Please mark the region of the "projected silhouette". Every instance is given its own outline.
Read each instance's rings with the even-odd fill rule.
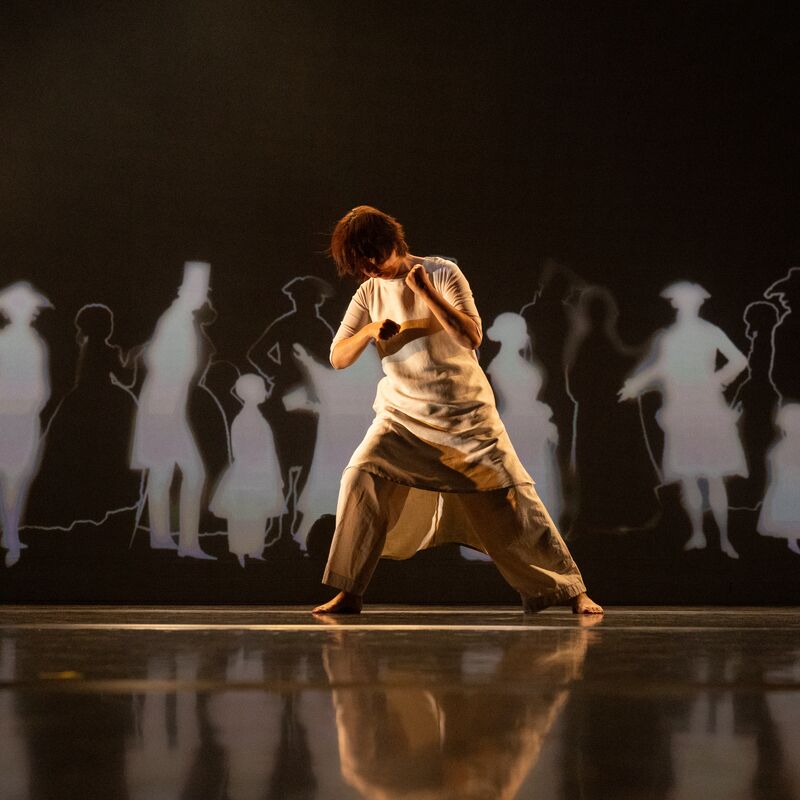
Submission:
[[[556,454],[558,431],[552,420],[552,408],[539,400],[544,380],[541,367],[535,362],[525,319],[519,314],[506,312],[499,315],[485,333],[491,341],[500,343],[500,350],[487,367],[486,371],[490,378],[495,395],[498,411],[521,461],[536,483],[536,489],[553,519],[558,520],[562,507],[560,476]]]
[[[620,400],[634,399],[646,391],[655,390],[662,394],[663,404],[656,418],[665,435],[662,469],[664,482],[681,481],[683,503],[691,524],[691,537],[685,545],[685,550],[706,548],[707,543],[703,528],[703,496],[701,481],[707,485],[709,503],[719,531],[721,550],[731,558],[739,558],[728,537],[728,501],[724,478],[733,475],[747,476],[748,471],[737,427],[738,413],[727,405],[723,391],[747,366],[747,360],[721,329],[700,318],[698,311],[709,295],[698,283],[680,282],[668,286],[661,294],[678,310],[675,323],[657,335],[647,360],[625,383],[619,394]],[[718,353],[723,356],[727,363],[717,370]]]
[[[800,402],[800,370],[797,366],[798,356],[800,349],[800,267],[792,267],[786,276],[772,284],[764,293],[764,297],[780,304],[782,312],[774,333],[774,345],[775,349],[772,376],[775,387],[779,394],[782,402]]]
[[[200,507],[205,478],[204,464],[187,417],[187,405],[190,391],[202,362],[201,339],[195,315],[207,302],[210,265],[203,262],[187,262],[184,268],[184,278],[176,299],[158,321],[152,339],[144,348],[143,359],[147,372],[141,389],[135,423],[131,459],[132,469],[147,470],[147,499],[150,527],[150,546],[155,549],[175,549],[170,526],[170,489],[176,465],[180,471],[181,479],[179,514],[179,555],[202,559],[214,558],[200,549],[199,538]]]
[[[282,479],[271,428],[258,408],[267,398],[265,383],[259,375],[247,374],[239,377],[234,390],[243,403],[243,408],[233,421],[231,431],[233,463],[223,475],[211,502],[211,509],[215,515],[228,520],[228,542],[230,552],[236,555],[241,566],[245,567],[245,556],[260,560],[264,548],[266,523],[269,518],[281,515],[285,510]]]
[[[363,438],[374,416],[371,407],[381,370],[375,348],[367,348],[357,362],[346,370],[335,370],[318,360],[300,344],[296,343],[293,348],[293,355],[305,379],[303,385],[288,393],[284,398],[286,411],[306,411],[317,415],[318,421],[314,453],[307,480],[297,500],[295,512],[303,515],[292,534],[302,550],[306,550],[307,538],[313,524],[322,514],[334,514],[337,506],[339,480],[352,454]]]
[[[2,528],[2,546],[6,549],[5,564],[10,567],[17,563],[23,546],[19,539],[19,528],[24,512],[29,487],[39,465],[41,424],[40,415],[50,396],[47,346],[32,325],[41,309],[51,307],[50,302],[27,282],[17,282],[0,291],[0,313],[8,322],[0,331],[0,524]]]
[[[537,357],[543,368],[543,386],[540,394],[541,400],[553,410],[553,420],[559,432],[559,446],[556,452],[561,470],[561,484],[566,490],[568,500],[570,496],[571,474],[570,455],[572,448],[572,429],[574,405],[567,388],[564,360],[564,349],[572,324],[572,307],[580,291],[586,286],[586,282],[570,269],[549,259],[544,265],[534,299],[522,307],[520,314],[526,319],[529,333],[536,343]]]
[[[768,454],[768,482],[758,522],[757,530],[761,535],[786,539],[790,550],[800,556],[800,403],[788,403],[779,410],[776,421],[781,437]]]
[[[292,518],[297,516],[295,501],[307,481],[314,453],[317,422],[315,415],[290,413],[283,401],[285,395],[307,380],[292,352],[296,342],[321,362],[327,362],[329,344],[335,332],[322,313],[322,306],[333,294],[333,289],[327,282],[317,277],[305,275],[291,279],[282,288],[283,293],[289,300],[292,307],[269,323],[247,353],[247,360],[266,381],[268,392],[265,414],[272,424],[275,435],[277,452],[280,459]],[[293,540],[286,537],[274,543],[281,547],[291,546],[296,552],[297,546]],[[317,402],[314,386],[307,386],[309,402]]]
[[[775,437],[774,419],[780,396],[773,382],[772,369],[774,358],[774,334],[779,321],[779,312],[774,304],[764,301],[749,303],[742,316],[746,325],[746,336],[750,344],[747,357],[748,365],[746,376],[738,386],[732,402],[733,406],[742,410],[740,426],[749,469],[749,477],[734,479],[729,489],[732,505],[754,508],[761,500],[764,494],[767,479],[766,454]]]
[[[620,405],[617,391],[642,354],[640,350],[626,345],[620,338],[617,327],[619,312],[616,301],[608,290],[596,286],[581,290],[572,321],[572,329],[565,348],[565,361],[569,392],[575,402],[573,457],[576,495],[574,529],[616,531],[642,528],[653,523],[659,510],[655,488],[660,483],[643,438],[638,409],[632,405]]]
[[[124,387],[131,381],[131,370],[124,365],[120,347],[111,343],[114,330],[114,315],[110,308],[102,304],[87,304],[79,310],[74,321],[79,352],[73,386],[62,400],[46,431],[46,446],[38,474],[31,488],[27,517],[29,526],[69,527],[79,522],[102,523],[111,513],[134,510],[138,502],[140,481],[127,467],[131,422],[135,409],[135,399]]]

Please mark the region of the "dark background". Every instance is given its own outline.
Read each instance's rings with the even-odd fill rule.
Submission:
[[[244,354],[269,321],[287,309],[280,287],[297,274],[334,275],[322,252],[334,221],[356,203],[376,204],[403,221],[413,253],[443,253],[459,258],[486,321],[532,299],[548,258],[609,289],[620,305],[619,331],[627,342],[642,343],[673,316],[659,291],[677,278],[698,281],[712,294],[702,311],[746,352],[742,310],[798,262],[797,154],[798,36],[792,5],[751,3],[309,2],[271,2],[2,3],[0,27],[0,285],[28,279],[56,305],[38,324],[51,349],[54,392],[64,391],[75,368],[73,316],[85,302],[105,303],[116,313],[115,341],[125,348],[146,341],[180,281],[182,263],[191,258],[211,261],[214,304],[220,314],[212,333],[219,356],[244,367]],[[77,547],[63,536],[37,560],[32,549],[12,571],[0,567],[0,586],[6,600],[307,601],[314,593],[322,565],[303,563],[304,577],[275,561],[243,577],[237,565],[126,561],[103,535],[105,546]],[[710,555],[686,559],[668,532],[628,541],[578,540],[573,545],[603,601],[798,601],[800,568],[781,549],[733,564]],[[509,599],[508,591],[483,564],[465,567],[447,552],[382,566],[372,596],[393,601]],[[339,285],[324,313],[335,326],[353,288]]]

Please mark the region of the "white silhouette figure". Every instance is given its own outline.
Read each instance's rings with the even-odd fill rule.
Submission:
[[[199,543],[199,520],[201,499],[205,481],[205,468],[188,420],[187,406],[190,389],[200,366],[200,337],[194,314],[207,303],[210,265],[204,262],[186,262],[184,270],[184,278],[176,299],[158,321],[154,334],[143,353],[147,373],[139,397],[133,440],[131,464],[133,469],[147,470],[147,498],[150,523],[150,544],[153,549],[176,549],[170,531],[170,489],[176,465],[181,471],[178,555],[203,559],[215,558],[201,550]]]
[[[302,519],[292,536],[305,552],[308,534],[315,521],[324,514],[335,514],[337,505],[339,476],[343,473],[352,453],[361,442],[374,417],[371,405],[375,394],[377,383],[382,374],[378,357],[373,347],[365,350],[360,359],[347,370],[337,371],[315,359],[302,345],[295,343],[293,347],[294,358],[307,379],[305,384],[287,393],[282,400],[287,411],[307,411],[319,415],[314,454],[307,480],[296,504],[296,511],[302,513]],[[312,393],[318,400],[311,400]]]
[[[282,515],[286,510],[280,469],[271,428],[259,409],[259,405],[267,399],[267,390],[263,378],[254,374],[245,374],[236,381],[235,392],[245,405],[231,425],[233,463],[223,474],[209,507],[215,515],[228,521],[228,540],[230,552],[236,555],[241,566],[245,567],[245,556],[261,560],[265,542],[266,523],[269,518]]]
[[[53,306],[27,282],[18,282],[0,291],[0,312],[9,322],[0,332],[0,524],[2,528],[2,546],[7,549],[5,560],[7,567],[16,564],[20,557],[19,528],[30,484],[37,471],[41,453],[40,440],[41,427],[40,414],[50,396],[47,346],[32,325],[41,308]]]
[[[727,404],[722,391],[747,367],[747,360],[722,330],[699,317],[699,308],[710,295],[697,283],[679,282],[669,286],[661,294],[678,310],[675,323],[657,335],[649,358],[625,383],[619,394],[620,400],[634,399],[644,392],[654,390],[662,392],[663,404],[657,416],[660,427],[664,430],[665,438],[662,468],[665,483],[681,481],[684,506],[690,519],[692,534],[685,546],[685,550],[706,548],[707,542],[702,528],[703,496],[700,481],[707,481],[709,502],[720,533],[720,547],[730,558],[739,558],[728,538],[728,501],[724,478],[731,475],[748,476],[748,470],[737,427],[738,412]],[[724,366],[717,370],[718,353],[726,359]]]
[[[553,518],[558,520],[562,507],[560,478],[556,454],[558,431],[552,419],[553,412],[550,406],[538,400],[544,383],[543,369],[535,362],[525,319],[519,314],[507,312],[499,315],[486,333],[488,338],[501,344],[500,350],[488,366],[486,372],[491,378],[499,413],[523,465],[536,482],[536,490]]]
[[[800,403],[789,403],[782,407],[777,414],[776,423],[782,434],[781,438],[768,453],[768,482],[758,522],[757,529],[760,535],[787,539],[789,549],[800,556]]]

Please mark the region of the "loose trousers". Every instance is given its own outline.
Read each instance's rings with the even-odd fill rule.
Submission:
[[[492,559],[507,582],[520,593],[525,609],[533,611],[564,602],[586,590],[581,574],[555,524],[532,486],[525,484],[493,490],[449,495],[447,501],[460,503],[460,518],[465,535],[451,540],[479,545]],[[327,585],[356,594],[364,594],[386,544],[387,532],[394,528],[411,491],[420,491],[359,469],[349,468],[344,473],[340,486],[334,535],[323,581]],[[431,532],[422,526],[419,531],[419,545],[432,541]]]

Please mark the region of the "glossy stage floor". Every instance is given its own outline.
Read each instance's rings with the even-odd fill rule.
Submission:
[[[361,616],[329,623],[311,617],[306,609],[218,608],[0,608],[0,792],[1,800],[94,799],[326,798],[496,800],[515,798],[679,799],[800,798],[800,617],[794,609],[613,609],[595,625],[558,609],[531,616],[506,608],[371,608]]]

